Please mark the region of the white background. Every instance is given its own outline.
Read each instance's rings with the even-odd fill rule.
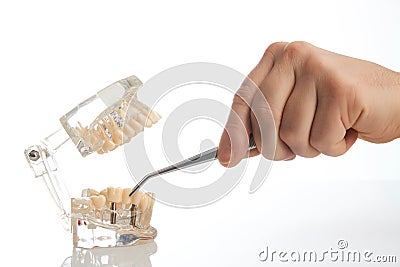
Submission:
[[[245,73],[250,71],[271,42],[304,40],[329,50],[373,61],[395,70],[400,71],[400,58],[399,53],[400,3],[395,1],[244,1],[240,3],[232,1],[69,1],[16,1],[0,2],[0,36],[1,141],[1,236],[2,247],[0,266],[59,266],[72,251],[71,240],[60,226],[42,184],[35,180],[23,156],[24,148],[35,143],[59,127],[58,118],[78,103],[105,86],[121,78],[134,74],[145,81],[162,70],[180,64],[199,61],[212,62],[226,65]],[[292,162],[279,162],[274,165],[267,181],[254,196],[247,193],[252,174],[250,170],[236,189],[223,200],[204,208],[192,210],[175,209],[157,203],[152,224],[160,230],[157,238],[158,252],[151,257],[153,266],[241,266],[266,265],[257,259],[259,253],[267,244],[274,249],[323,251],[336,246],[338,239],[346,239],[353,250],[370,250],[383,255],[396,255],[400,261],[400,168],[399,160],[400,142],[399,140],[383,145],[374,145],[358,141],[350,153],[340,158],[297,159]]]

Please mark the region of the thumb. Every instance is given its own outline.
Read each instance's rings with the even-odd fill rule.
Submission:
[[[243,81],[242,85],[234,96],[230,114],[224,130],[220,140],[217,158],[224,167],[232,167],[238,164],[247,154],[249,135],[251,132],[251,111],[250,107],[253,100],[254,96],[259,89],[258,86],[270,70],[272,66],[272,60],[268,60],[269,58],[264,56],[259,63]]]
[[[226,167],[232,167],[236,165],[246,156],[248,144],[248,133],[251,128],[250,115],[250,108],[246,101],[237,94],[234,97],[231,111],[220,141],[218,152],[217,156],[221,164]]]

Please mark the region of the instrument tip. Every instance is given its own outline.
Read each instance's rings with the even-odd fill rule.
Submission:
[[[135,195],[135,193],[139,188],[138,184],[137,186],[134,187],[129,195],[130,198],[134,193]]]

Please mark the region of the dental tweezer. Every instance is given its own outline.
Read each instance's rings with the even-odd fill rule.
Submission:
[[[139,182],[132,190],[132,192],[128,195],[131,196],[137,191],[151,178],[178,170],[187,168],[208,162],[215,160],[217,157],[218,147],[214,147],[189,158],[169,166],[150,173],[144,176]],[[256,148],[256,144],[254,138],[252,134],[250,134],[248,151],[252,150],[252,149]]]

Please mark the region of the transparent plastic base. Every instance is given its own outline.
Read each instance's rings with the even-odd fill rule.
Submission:
[[[74,247],[71,255],[63,261],[61,267],[82,266],[120,266],[151,267],[152,266],[150,258],[157,250],[157,244],[153,240],[149,241],[140,240],[132,246],[113,248],[90,248],[90,249]]]
[[[71,221],[72,232],[73,236],[73,243],[74,247],[86,248],[103,247],[108,247],[131,246],[141,240],[153,240],[157,235],[157,230],[151,226],[145,229],[139,229],[141,228],[126,226],[128,227],[113,227],[113,226],[88,219],[81,219],[73,218]]]

